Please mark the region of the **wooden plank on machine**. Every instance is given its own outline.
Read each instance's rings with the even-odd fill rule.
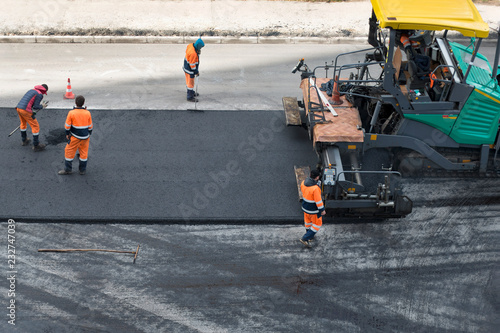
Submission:
[[[310,167],[308,166],[302,167],[294,166],[295,173],[298,191],[299,196],[299,200],[300,202],[303,198],[301,190],[301,184],[308,176],[309,178],[310,171]]]
[[[302,124],[299,107],[298,106],[298,102],[296,97],[283,97],[282,100],[286,118],[286,125],[289,126],[301,126]]]

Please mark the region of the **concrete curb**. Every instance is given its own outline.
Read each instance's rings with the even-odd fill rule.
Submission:
[[[4,36],[0,36],[0,43],[37,43],[41,44],[62,43],[82,44],[87,43],[91,44],[110,43],[135,44],[184,44],[194,42],[199,37],[187,36]],[[365,42],[367,37],[296,37],[290,36],[286,37],[250,36],[203,36],[204,43],[213,44],[304,44],[308,43],[313,44],[332,44],[355,43]]]

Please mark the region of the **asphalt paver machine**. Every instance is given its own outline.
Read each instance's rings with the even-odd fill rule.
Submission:
[[[287,125],[297,125],[306,128],[318,158],[313,164],[322,171],[321,185],[327,213],[339,216],[403,217],[412,212],[412,201],[401,190],[401,176],[471,177],[498,177],[500,170],[499,137],[500,99],[499,75],[500,37],[496,38],[496,50],[493,65],[479,51],[483,40],[489,36],[490,28],[483,20],[471,0],[427,0],[411,1],[389,0],[371,0],[373,9],[369,22],[368,48],[337,55],[330,63],[310,69],[302,58],[292,72],[300,74],[303,99],[283,97]],[[308,175],[311,166],[300,167],[295,166],[297,184]]]

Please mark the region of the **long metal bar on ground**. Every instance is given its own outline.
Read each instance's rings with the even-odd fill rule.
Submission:
[[[98,249],[38,249],[38,252],[60,252],[58,253],[65,252],[89,252],[93,251],[104,252],[121,253],[125,253],[134,254],[133,264],[135,264],[138,254],[140,246],[140,243],[137,247],[136,251],[126,251],[118,250]]]
[[[96,249],[39,249],[38,252],[80,252],[95,251],[108,252],[121,253],[125,253],[136,254],[136,251],[124,251],[116,250]]]

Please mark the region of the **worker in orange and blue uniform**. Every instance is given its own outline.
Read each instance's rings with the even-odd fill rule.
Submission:
[[[402,34],[400,38],[400,42],[404,50],[405,50],[408,61],[413,61],[418,68],[415,69],[415,71],[421,70],[418,72],[423,72],[425,73],[429,71],[430,65],[430,58],[424,54],[417,51],[420,47],[420,42],[410,40],[410,36],[407,34]]]
[[[89,143],[89,139],[92,132],[93,126],[91,114],[84,106],[85,98],[80,95],[75,98],[76,107],[72,110],[68,112],[67,118],[65,123],[66,137],[68,139],[68,143],[65,149],[65,166],[64,170],[59,171],[59,175],[68,175],[72,173],[72,162],[78,149],[79,153],[79,171],[81,175],[85,175],[87,164]]]
[[[199,56],[201,53],[201,48],[205,47],[203,41],[200,37],[196,42],[192,43],[187,46],[184,60],[184,64],[183,69],[185,73],[186,84],[187,90],[187,100],[193,102],[198,102],[197,98],[198,94],[194,89],[194,85],[195,77],[199,75]]]
[[[322,225],[322,216],[326,214],[321,195],[321,189],[318,183],[321,173],[317,170],[312,170],[310,173],[310,177],[305,179],[301,184],[301,190],[303,198],[302,205],[302,209],[304,213],[304,220],[306,232],[300,240],[300,242],[308,247],[310,247],[309,241],[313,239],[321,227]]]
[[[25,146],[30,143],[30,139],[27,138],[27,125],[30,125],[33,137],[33,150],[36,152],[41,151],[45,149],[45,144],[39,143],[39,133],[40,129],[39,124],[36,118],[36,113],[48,105],[48,101],[42,102],[43,96],[47,94],[48,90],[47,84],[37,85],[37,86],[25,93],[25,94],[17,105],[16,109],[20,119],[20,130],[22,138],[22,145]]]

